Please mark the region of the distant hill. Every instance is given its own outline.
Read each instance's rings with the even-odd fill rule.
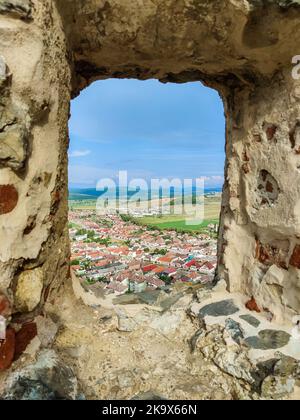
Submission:
[[[98,191],[94,188],[69,188],[69,201],[86,200],[95,200],[101,196],[103,192]],[[214,187],[212,188],[205,188],[205,194],[209,194],[220,193],[223,189],[220,187]],[[124,189],[117,188],[117,197],[126,197],[126,190]],[[174,197],[179,196],[181,191],[175,190],[174,193]],[[128,196],[131,197],[136,193],[134,192],[129,192]],[[145,199],[147,199],[147,192],[145,191],[141,193],[144,194]],[[157,192],[153,194],[153,198],[158,196]],[[193,193],[197,190],[193,187]],[[191,194],[191,192],[187,192],[187,194]],[[115,193],[113,192],[110,194],[112,195]]]

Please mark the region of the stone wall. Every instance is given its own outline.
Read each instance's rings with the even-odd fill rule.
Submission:
[[[60,17],[52,1],[34,1],[24,0],[4,1],[0,0],[0,293],[0,315],[27,320],[34,312],[38,312],[53,289],[57,288],[68,273],[68,257],[69,251],[67,226],[67,171],[68,123],[70,94],[70,72],[68,63],[65,38]]]
[[[289,70],[274,75],[271,81],[236,93],[232,99],[230,115],[227,126],[227,166],[223,202],[222,228],[219,249],[220,266],[219,275],[225,277],[231,291],[240,291],[254,297],[261,310],[267,310],[273,314],[277,322],[284,322],[300,312],[300,286],[299,219],[300,177],[299,132],[298,128],[300,115],[299,100],[299,84],[292,79]]]
[[[300,139],[299,118],[300,84],[291,77],[291,58],[299,52],[300,41],[299,18],[300,14],[299,1],[219,0],[204,1],[187,0],[0,0],[0,270],[1,314],[27,319],[42,308],[45,301],[68,275],[67,198],[67,161],[69,100],[95,80],[112,77],[146,79],[155,78],[165,82],[183,83],[190,81],[200,81],[218,90],[223,99],[227,122],[226,143],[226,180],[224,188],[219,247],[219,278],[225,278],[230,289],[254,296],[260,307],[268,309],[281,321],[300,312],[300,218],[299,155]]]

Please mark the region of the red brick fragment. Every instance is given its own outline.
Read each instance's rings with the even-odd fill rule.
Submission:
[[[257,312],[258,313],[262,312],[261,311],[257,304],[255,299],[254,298],[253,296],[252,299],[247,302],[246,305],[245,305],[248,310]]]
[[[9,213],[13,211],[16,206],[18,202],[19,195],[16,189],[13,185],[0,185],[0,215],[8,214]]]
[[[270,141],[272,141],[275,135],[277,130],[277,126],[272,124],[270,125],[266,125],[265,131],[266,130],[267,139]]]
[[[294,249],[293,253],[290,259],[290,265],[295,267],[299,269],[300,269],[300,245],[296,245]]]
[[[0,371],[3,371],[9,369],[13,363],[15,351],[15,330],[10,327],[8,327],[6,331],[6,339],[2,341],[0,341]]]
[[[267,192],[272,193],[274,189],[272,183],[268,181],[267,180],[266,186],[266,190]]]
[[[14,360],[18,360],[18,359],[26,349],[32,340],[36,337],[37,333],[37,328],[36,323],[32,322],[30,323],[24,324],[21,328],[16,334],[16,340],[15,351]]]

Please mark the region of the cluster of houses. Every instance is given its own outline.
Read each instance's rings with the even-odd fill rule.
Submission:
[[[216,241],[203,234],[195,235],[170,231],[158,231],[129,222],[125,222],[118,215],[96,216],[95,212],[87,210],[71,211],[69,216],[70,226],[70,235],[72,247],[71,266],[76,275],[80,277],[82,282],[91,285],[95,284],[106,293],[122,294],[162,288],[170,288],[175,282],[190,283],[207,283],[213,280],[217,263],[216,252]]]

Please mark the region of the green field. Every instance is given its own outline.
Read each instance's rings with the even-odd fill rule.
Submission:
[[[96,210],[96,200],[92,199],[87,199],[89,200],[83,199],[85,200],[70,200],[69,203],[69,209],[72,210]]]
[[[204,221],[199,225],[186,224],[185,217],[182,215],[175,215],[151,216],[142,218],[134,219],[134,223],[165,230],[170,230],[175,229],[179,231],[196,232],[207,232],[207,226],[212,223],[215,224],[219,223],[219,217],[221,205],[221,194],[215,194],[217,195],[206,196],[204,202]],[[69,205],[70,209],[78,210],[80,209],[91,210],[95,210],[96,204],[96,200],[88,200],[85,199],[81,200],[75,200],[69,201]]]
[[[136,219],[135,222],[138,224],[147,225],[145,226],[154,227],[163,230],[175,230],[187,232],[207,232],[207,226],[210,224],[219,224],[219,219],[221,204],[221,196],[220,194],[212,196],[206,196],[204,203],[204,221],[200,224],[186,224],[186,220],[184,216],[180,215],[171,215],[155,216],[145,217],[140,219]]]
[[[162,230],[170,230],[175,229],[179,231],[183,231],[200,232],[206,229],[208,225],[212,223],[216,224],[220,221],[217,219],[213,219],[205,220],[203,223],[194,225],[186,223],[185,219],[172,219],[168,216],[165,216],[161,218],[154,218],[146,217],[138,220],[142,225],[152,226]]]

